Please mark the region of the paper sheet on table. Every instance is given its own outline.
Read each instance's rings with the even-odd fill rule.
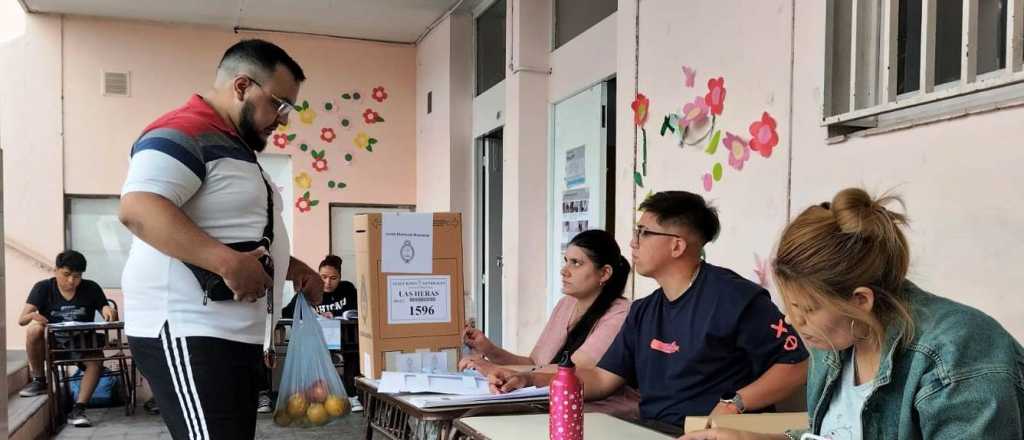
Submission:
[[[499,402],[510,402],[536,400],[547,396],[549,391],[548,387],[539,388],[535,387],[528,387],[504,394],[468,395],[432,395],[410,396],[401,396],[402,399],[419,408],[426,408],[452,406],[459,406]]]
[[[321,327],[326,345],[329,350],[333,349],[337,350],[341,349],[341,323],[336,319],[330,319],[318,318],[318,321]]]
[[[394,372],[384,371],[377,389],[380,393],[430,393],[464,395],[485,395],[490,394],[487,379],[477,374],[436,374],[414,373]]]
[[[99,322],[90,322],[70,321],[63,321],[65,322],[54,323],[48,324],[55,327],[70,327],[82,325],[94,324]],[[105,323],[105,321],[98,321],[101,323]]]

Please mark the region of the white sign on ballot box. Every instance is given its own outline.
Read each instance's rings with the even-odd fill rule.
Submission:
[[[451,292],[451,277],[447,275],[437,275],[433,276],[388,276],[388,324],[447,323],[451,321],[451,310],[450,306]]]
[[[419,273],[428,274],[433,272],[433,213],[382,213],[381,249],[382,255],[381,272],[388,273]]]

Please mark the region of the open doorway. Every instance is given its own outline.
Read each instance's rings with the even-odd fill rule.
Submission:
[[[591,229],[615,230],[615,118],[615,78],[596,84],[553,104],[549,184],[549,241],[547,278],[548,282],[547,309],[550,313],[561,296],[560,274],[563,253],[571,240],[579,233]]]
[[[476,139],[475,145],[477,217],[476,255],[480,256],[477,267],[479,283],[476,300],[478,321],[477,325],[496,345],[501,346],[502,322],[502,296],[501,292],[502,274],[502,198],[503,130],[499,128]]]

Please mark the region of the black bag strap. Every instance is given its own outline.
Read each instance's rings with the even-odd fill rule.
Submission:
[[[262,240],[266,240],[266,246],[268,253],[270,250],[270,246],[273,242],[274,238],[273,225],[273,190],[265,175],[262,167],[257,160],[256,164],[260,172],[260,176],[265,186],[267,195],[267,211],[266,215],[267,219],[266,225],[263,232],[263,236]]]

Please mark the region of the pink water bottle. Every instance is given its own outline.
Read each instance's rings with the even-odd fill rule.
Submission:
[[[564,352],[562,357],[562,361],[559,365],[558,372],[550,383],[549,394],[549,440],[583,440],[583,385],[575,374],[575,367],[568,352]]]

